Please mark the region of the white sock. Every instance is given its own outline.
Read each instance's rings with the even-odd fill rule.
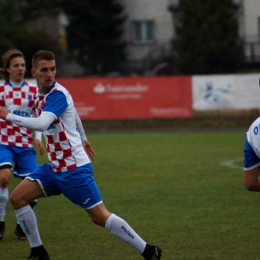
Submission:
[[[34,211],[35,207],[37,204],[38,200],[36,200],[38,199],[32,200],[36,202],[35,206],[31,209]],[[17,224],[19,224],[20,225],[18,220],[17,219]],[[30,206],[31,206],[31,205],[30,204]]]
[[[119,217],[114,214],[111,214],[106,223],[105,228],[108,230],[114,235],[120,239],[134,247],[135,249],[139,251],[140,254],[143,253],[146,245],[146,242],[132,229],[126,221]]]
[[[8,188],[1,188],[0,186],[0,221],[4,221],[4,220],[6,213],[6,208],[9,197],[9,193]]]
[[[27,206],[21,208],[17,210],[15,210],[15,213],[17,217],[19,223],[22,229],[26,235],[31,247],[37,247],[43,244],[42,243],[39,233],[37,225],[37,221],[34,212],[30,206],[31,205],[27,205]]]

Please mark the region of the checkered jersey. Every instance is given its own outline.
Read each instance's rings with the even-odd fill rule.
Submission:
[[[54,81],[53,85],[48,91],[43,94],[36,93],[35,105],[34,109],[37,118],[43,113],[50,113],[54,114],[56,118],[50,126],[43,132],[46,142],[48,157],[55,172],[64,172],[81,166],[90,162],[90,161],[82,145],[80,135],[76,129],[75,112],[74,104],[70,93],[62,86]]]
[[[34,102],[33,97],[37,91],[37,87],[31,84],[26,81],[24,81],[20,87],[14,86],[9,82],[5,82],[0,85],[0,106],[4,107],[12,111],[12,113],[25,117],[30,117],[32,114],[32,109]],[[0,144],[21,147],[33,147],[33,132],[29,129],[4,120],[0,119]]]

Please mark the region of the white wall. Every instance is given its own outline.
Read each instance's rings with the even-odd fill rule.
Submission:
[[[124,6],[127,17],[127,20],[125,24],[125,32],[122,38],[128,42],[128,59],[135,60],[139,60],[148,52],[152,45],[142,44],[131,44],[131,21],[136,20],[153,20],[155,23],[155,33],[156,43],[159,44],[167,42],[173,37],[173,27],[171,13],[167,10],[168,4],[168,0],[121,0],[122,5]]]
[[[258,17],[260,17],[260,0],[244,0],[244,24],[245,36],[250,36],[250,35],[254,36],[258,35]]]

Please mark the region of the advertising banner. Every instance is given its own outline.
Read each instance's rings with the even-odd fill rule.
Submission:
[[[213,110],[236,109],[252,109],[260,107],[260,99],[259,74],[241,74],[239,75],[232,75],[198,76],[192,76],[192,84],[193,106],[193,110]]]
[[[57,82],[67,88],[72,95],[76,108],[81,119],[134,119],[157,118],[188,118],[192,116],[192,105],[191,82],[191,77],[181,77],[141,77],[99,78],[56,78]]]

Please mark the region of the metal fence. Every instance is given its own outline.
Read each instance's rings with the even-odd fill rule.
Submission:
[[[244,58],[245,63],[249,62],[250,63],[260,63],[260,36],[253,35],[255,36],[246,36],[243,41],[244,51]]]

